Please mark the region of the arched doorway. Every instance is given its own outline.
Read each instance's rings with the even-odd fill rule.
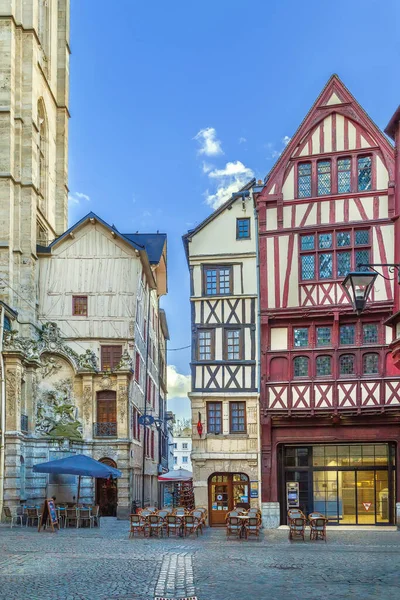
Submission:
[[[209,477],[208,484],[209,512],[209,518],[210,526],[221,526],[225,525],[226,517],[228,512],[238,505],[244,508],[248,508],[249,504],[250,488],[248,476],[242,473],[215,473]]]
[[[111,516],[115,517],[117,513],[118,496],[117,491],[117,479],[106,479],[98,478],[96,481],[96,502],[99,506],[101,516]],[[109,458],[103,458],[98,461],[114,468],[117,468],[115,461]]]

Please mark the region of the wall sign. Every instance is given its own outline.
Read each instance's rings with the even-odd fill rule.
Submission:
[[[250,484],[250,498],[258,498],[258,481],[251,481]]]
[[[223,496],[222,494],[218,494],[217,497],[217,501],[221,501],[223,500]]]

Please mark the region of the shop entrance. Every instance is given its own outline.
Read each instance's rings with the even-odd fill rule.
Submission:
[[[216,473],[209,477],[208,486],[209,510],[209,518],[210,526],[225,526],[227,513],[239,504],[244,508],[249,508],[249,479],[247,475],[238,473]]]
[[[107,478],[109,479],[97,478],[96,481],[96,502],[99,506],[100,516],[111,516],[115,517],[117,514],[118,497],[117,492],[117,479]],[[115,461],[109,458],[102,458],[100,462],[114,468],[117,468]]]
[[[346,525],[369,525],[394,523],[394,449],[387,443],[377,445],[357,445],[290,447],[283,447],[284,477],[285,482],[295,481],[299,483],[300,508],[307,514],[312,511],[317,511],[326,515],[330,522]],[[282,522],[286,522],[286,497],[282,513]]]

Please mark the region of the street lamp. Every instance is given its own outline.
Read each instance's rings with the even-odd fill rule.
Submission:
[[[378,273],[373,271],[364,271],[360,272],[350,272],[341,284],[345,291],[356,313],[359,314],[363,311],[366,305],[369,294],[373,286]],[[357,265],[361,267],[365,265]]]

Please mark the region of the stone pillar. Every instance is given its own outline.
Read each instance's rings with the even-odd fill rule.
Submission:
[[[82,374],[82,396],[81,413],[83,424],[83,440],[92,440],[93,436],[93,424],[95,420],[96,411],[95,400],[93,390],[93,375],[89,373]]]
[[[124,457],[124,448],[120,448],[117,465],[118,469],[122,471],[122,477],[119,478],[117,483],[118,489],[118,495],[117,518],[120,519],[128,519],[130,512],[130,502],[131,498],[129,482],[130,482],[129,454],[129,448],[126,449]]]

